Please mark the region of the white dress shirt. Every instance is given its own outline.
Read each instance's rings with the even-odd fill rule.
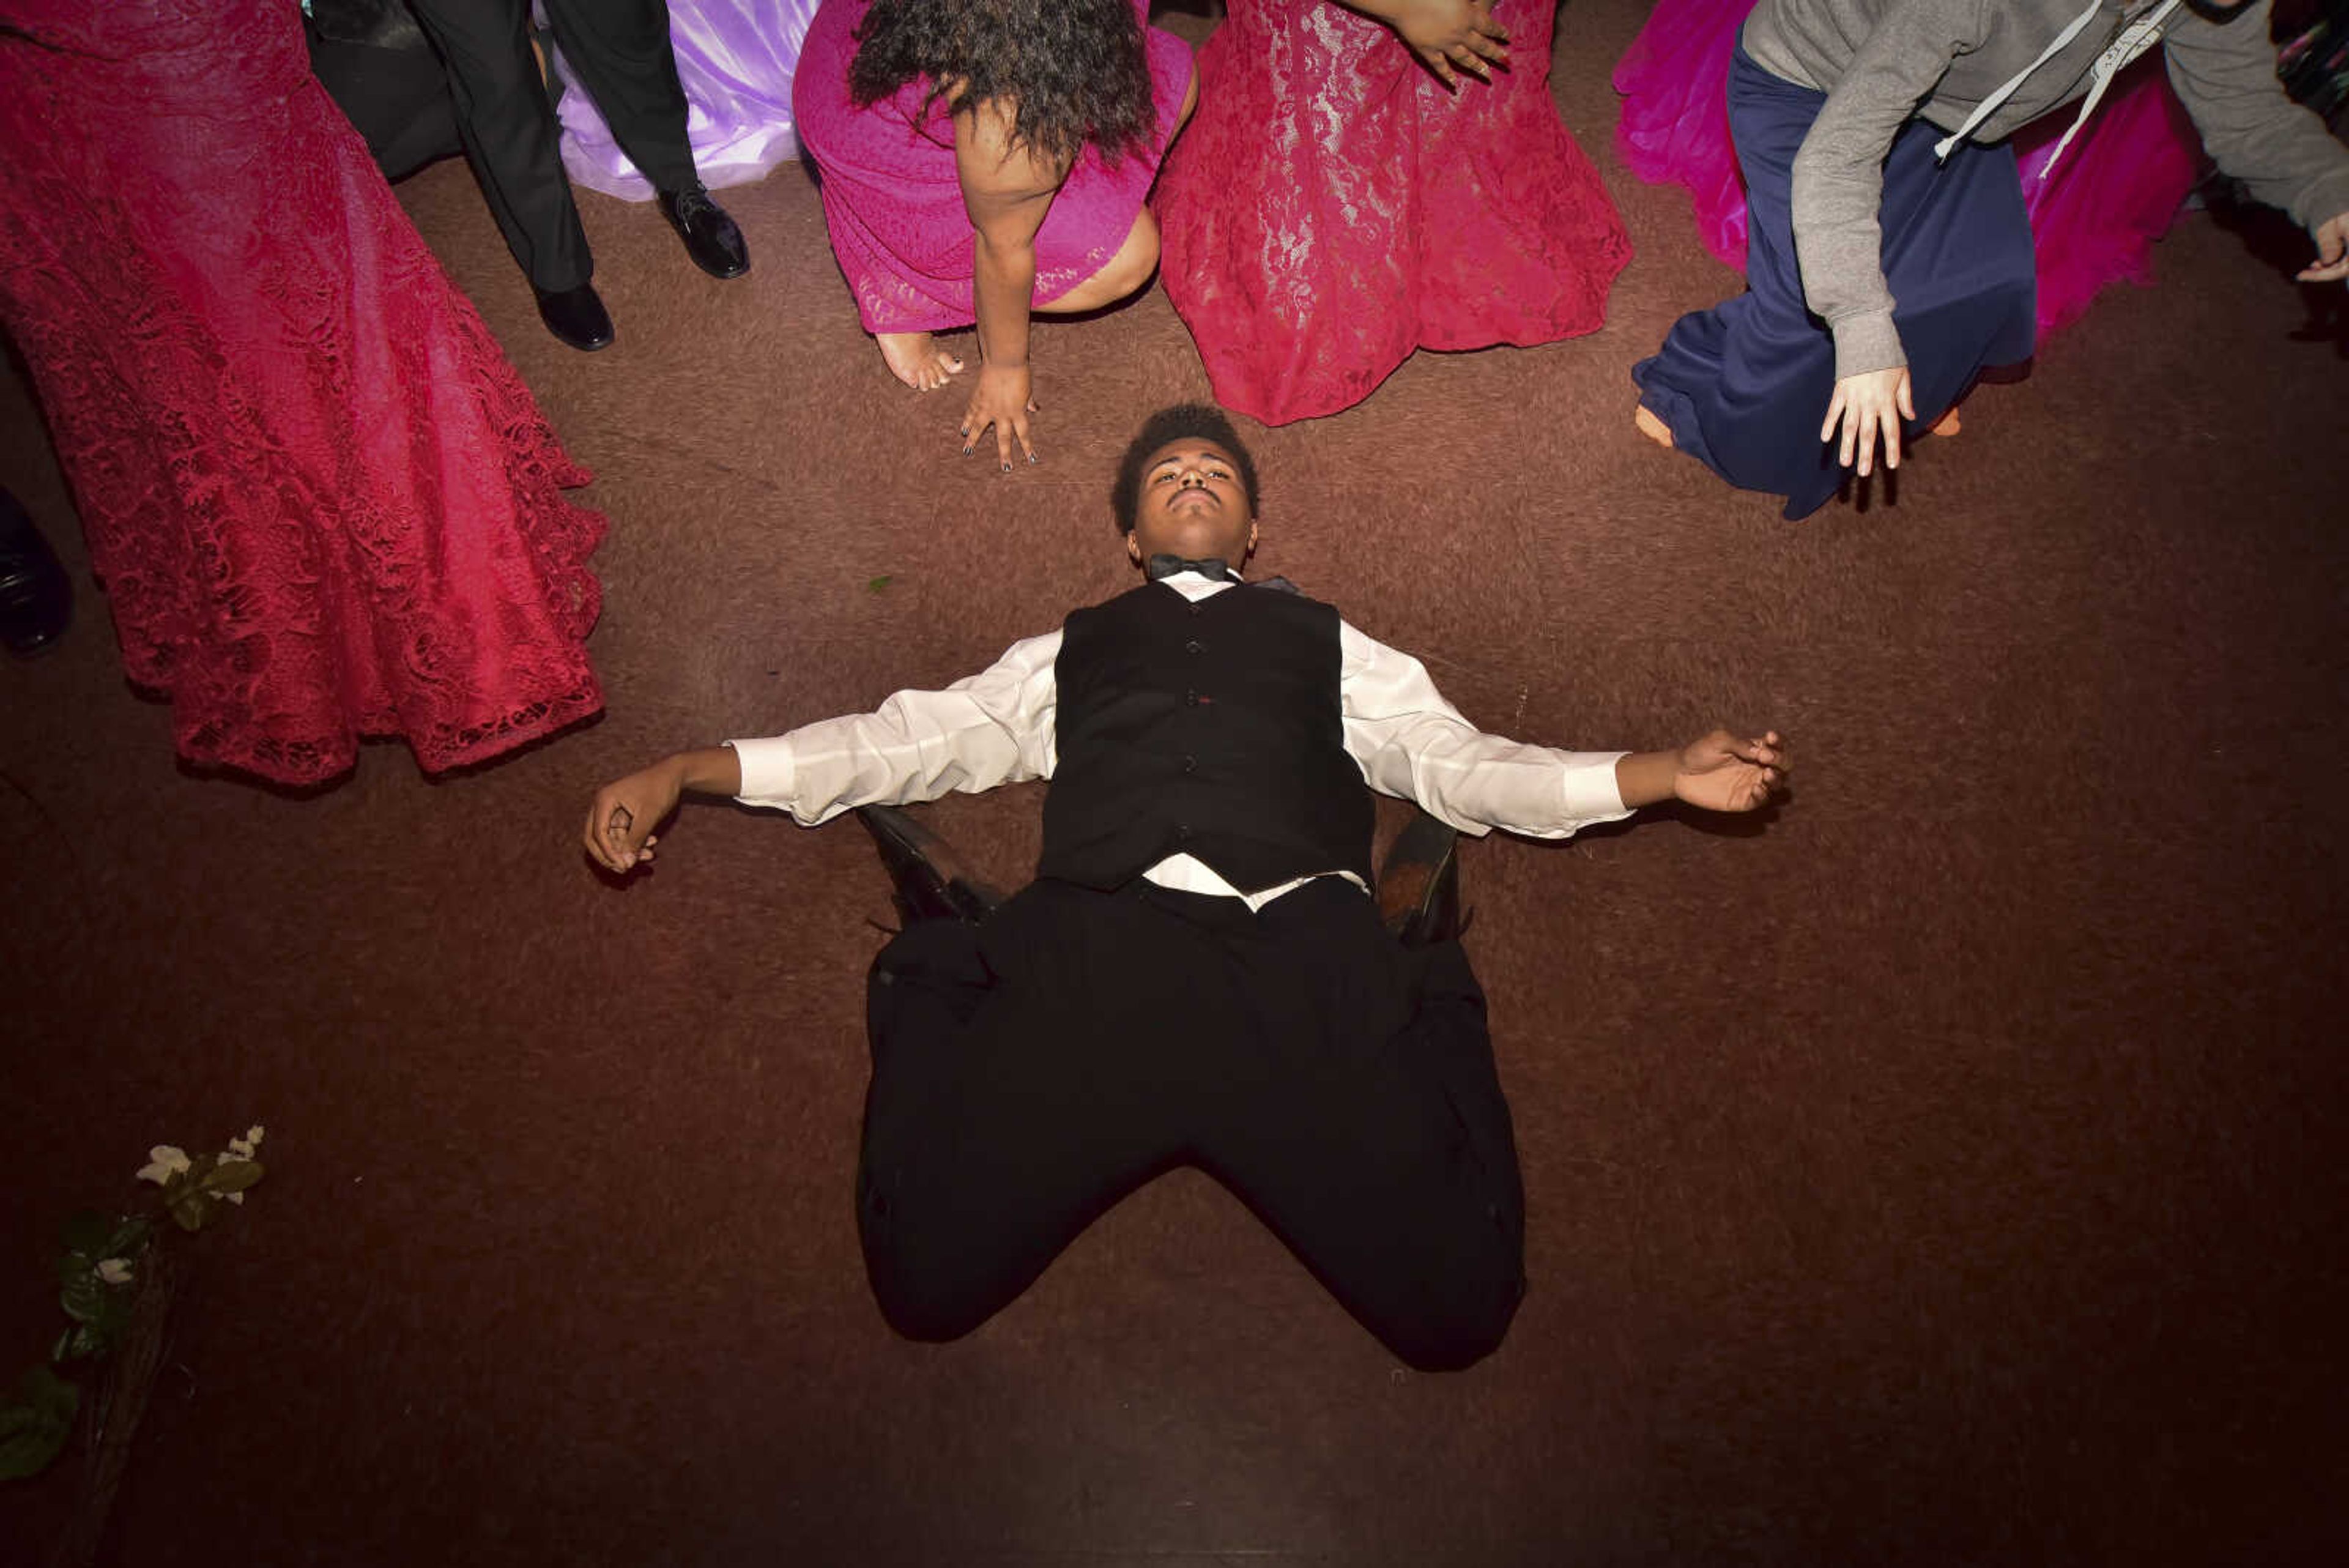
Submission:
[[[1056,665],[1061,631],[1018,641],[989,668],[940,691],[901,691],[872,712],[822,721],[773,738],[730,740],[740,760],[742,804],[783,810],[811,827],[860,805],[905,805],[1054,774],[1056,763]],[[1526,744],[1476,731],[1443,698],[1419,659],[1382,645],[1341,620],[1340,691],[1344,745],[1372,790],[1414,801],[1431,815],[1474,836],[1497,828],[1536,837],[1562,839],[1588,825],[1627,817],[1614,776],[1622,752],[1579,753]],[[1145,870],[1147,879],[1182,890],[1242,898],[1256,910],[1312,877],[1244,895],[1195,857],[1178,853]],[[1185,571],[1158,584],[1195,602],[1237,586]]]

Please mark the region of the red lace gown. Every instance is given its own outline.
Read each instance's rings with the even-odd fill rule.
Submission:
[[[1197,345],[1218,401],[1270,425],[1336,412],[1362,400],[1413,351],[1545,343],[1597,330],[1612,281],[1630,258],[1631,244],[1596,171],[1562,126],[1548,88],[1555,0],[1498,0],[1494,11],[1511,35],[1512,69],[1448,92],[1389,28],[1323,0],[1230,0],[1226,17],[1200,54],[1200,109],[1171,153],[1152,203],[1162,225],[1162,281]]]
[[[560,493],[585,483],[478,316],[426,248],[347,122],[311,76],[293,0],[4,0],[0,25],[0,317],[30,366],[134,682],[169,694],[181,754],[295,785],[326,781],[353,766],[359,735],[402,735],[428,771],[480,762],[597,711],[602,696],[582,644],[600,608],[599,585],[585,566],[605,524]]]

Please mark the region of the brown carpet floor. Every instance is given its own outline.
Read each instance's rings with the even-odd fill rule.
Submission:
[[[886,380],[829,258],[814,192],[796,166],[728,197],[756,252],[746,280],[703,279],[651,210],[582,195],[620,343],[590,358],[549,339],[464,168],[429,170],[401,194],[599,483],[605,719],[475,775],[429,783],[395,744],[309,799],[176,768],[164,710],[127,690],[66,496],[20,378],[0,388],[0,470],[69,556],[86,593],[67,647],[0,673],[0,825],[6,830],[0,1345],[28,1363],[54,1334],[53,1227],[78,1204],[126,1199],[145,1147],[268,1124],[269,1180],[203,1239],[112,1539],[121,1563],[390,1564],[2316,1563],[2349,1551],[2341,1024],[2344,368],[2266,232],[2190,215],[2158,250],[2154,287],[2118,287],[1876,497],[1795,525],[1633,434],[1628,365],[1737,281],[1699,250],[1682,194],[1638,186],[1611,154],[1609,70],[1641,19],[1632,0],[1578,0],[1561,23],[1557,95],[1620,200],[1639,247],[1602,334],[1539,349],[1418,358],[1354,412],[1260,435],[1268,542],[1260,558],[1430,665],[1484,726],[1568,745],[1668,744],[1715,721],[1784,728],[1802,751],[1796,798],[1768,822],[1723,827],[1671,815],[1557,847],[1493,838],[1467,851],[1474,936],[1529,1187],[1531,1293],[1502,1353],[1464,1376],[1407,1375],[1218,1187],[1178,1173],[1112,1212],[999,1320],[949,1348],[896,1341],[865,1293],[849,1195],[864,1072],[860,991],[887,888],[862,832],[690,807],[649,878],[618,890],[591,875],[573,840],[595,785],[677,745],[782,728],[958,675],[1127,580],[1103,499],[1113,454],[1146,410],[1206,385],[1165,298],[1037,333],[1043,466],[1006,481],[953,452],[957,404]],[[927,809],[991,868],[1017,881],[1039,842],[1034,786]],[[0,1496],[0,1559],[28,1563],[66,1505],[68,1470]]]

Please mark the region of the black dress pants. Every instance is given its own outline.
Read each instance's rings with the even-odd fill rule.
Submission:
[[[1382,929],[1371,900],[1345,881],[1324,877],[1251,914],[1238,900],[1172,891],[1138,880],[1113,894],[1040,879],[978,926],[916,921],[882,950],[868,981],[868,1023],[873,1055],[858,1187],[860,1231],[872,1286],[887,1320],[909,1338],[947,1340],[970,1331],[1019,1295],[1091,1221],[1143,1182],[1180,1164],[1206,1169],[1248,1205],[1359,1320],[1408,1364],[1431,1370],[1466,1366],[1499,1345],[1523,1293],[1523,1202],[1508,1113],[1494,1071],[1482,994],[1457,942],[1408,951]]]
[[[407,47],[396,47],[326,36],[314,25],[305,30],[313,72],[362,136],[386,180],[398,181],[435,161],[463,151],[446,73],[437,55],[420,36],[410,30]]]
[[[468,155],[506,241],[534,286],[557,293],[590,281],[594,264],[559,154],[559,126],[529,46],[529,0],[409,0],[448,67],[457,119]],[[606,120],[618,145],[658,190],[691,187],[697,179],[687,131],[688,108],[678,77],[666,0],[546,0],[546,14],[565,60]]]

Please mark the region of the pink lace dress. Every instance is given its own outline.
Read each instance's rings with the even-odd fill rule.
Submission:
[[[1547,83],[1555,6],[1549,0],[1497,0],[1495,14],[1511,34],[1512,69],[1448,92],[1389,28],[1324,0],[1229,0],[1227,17],[1202,51],[1200,109],[1172,155],[1153,203],[1163,228],[1162,282],[1196,343],[1219,402],[1270,424],[1332,413],[1361,401],[1414,351],[1545,343],[1596,330],[1631,244],[1596,171],[1560,123]]]
[[[928,83],[910,83],[892,98],[860,109],[849,98],[848,72],[869,0],[826,0],[809,26],[793,81],[792,108],[802,145],[816,164],[829,238],[867,331],[878,334],[950,329],[974,322],[975,239],[957,178],[951,117],[941,99],[924,112]],[[1191,51],[1182,40],[1147,26],[1148,0],[1133,0],[1143,24],[1158,127],[1151,144],[1112,161],[1091,147],[1078,157],[1037,234],[1034,303],[1047,306],[1097,273],[1118,253],[1134,224],[1176,126],[1192,75]]]
[[[2158,54],[2129,67],[2049,179],[2047,160],[2071,113],[2044,116],[2013,138],[2036,256],[2038,330],[2043,337],[2078,317],[2100,290],[2114,281],[2150,282],[2150,252],[2209,166],[2197,131],[2168,85]],[[1716,257],[1743,271],[1746,256],[1745,198],[1731,139],[1725,92],[1730,64],[1753,0],[1660,0],[1614,73],[1614,87],[1625,98],[1617,131],[1619,147],[1631,171],[1648,183],[1679,182],[1690,191],[1701,239]]]
[[[131,680],[170,695],[178,747],[187,758],[300,785],[350,769],[360,735],[401,735],[433,772],[482,761],[597,711],[602,698],[582,644],[599,610],[599,587],[585,565],[605,523],[560,493],[589,477],[569,461],[492,337],[416,234],[353,130],[310,73],[296,8],[282,0],[10,0],[0,67],[0,315],[26,357],[78,504]]]

